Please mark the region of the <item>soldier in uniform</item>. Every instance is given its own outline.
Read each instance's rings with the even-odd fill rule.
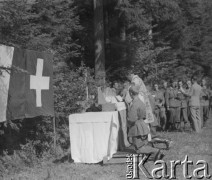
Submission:
[[[153,139],[156,135],[157,136],[156,130],[157,131],[159,125],[158,122],[157,117],[156,119],[155,113],[154,115],[154,122],[153,122],[149,124],[151,136]],[[155,109],[155,103],[156,105],[154,97],[152,94],[152,91],[150,86],[146,86],[148,93],[148,97],[150,101],[151,107],[153,112],[154,114]]]
[[[158,85],[156,82],[154,85],[154,91],[152,93],[153,98],[154,96],[155,104],[155,108],[154,112],[158,122],[160,128],[164,131],[166,129],[166,125],[167,119],[164,104],[165,106],[165,101],[164,92],[160,90],[159,89]]]
[[[197,133],[201,132],[201,124],[200,107],[200,97],[202,89],[202,88],[197,82],[197,78],[195,75],[192,79],[192,85],[189,90],[188,92],[187,92],[183,90],[180,91],[189,97],[189,108],[192,122],[194,129]]]
[[[202,127],[206,125],[205,124],[209,118],[209,102],[210,94],[209,90],[206,85],[206,80],[204,79],[202,79],[202,90],[200,98],[200,107],[201,117],[202,123]]]
[[[181,104],[178,98],[178,94],[177,81],[173,81],[172,83],[171,81],[171,87],[167,89],[166,93],[165,94],[165,98],[167,109],[168,113],[169,111],[168,125],[169,130],[179,130],[180,126],[180,110]]]
[[[150,132],[150,131],[147,124],[143,121],[146,119],[146,109],[145,105],[141,100],[139,97],[139,95],[140,87],[134,85],[130,87],[129,92],[132,99],[133,100],[128,110],[128,121],[129,129],[128,136],[131,140],[131,142],[133,146],[136,153],[147,154],[151,154],[152,159],[157,160],[161,154],[159,149],[152,147],[148,142],[148,135]]]
[[[164,99],[165,97],[166,92],[168,89],[168,85],[167,81],[164,80],[163,82],[163,86],[161,90],[163,93]],[[167,120],[168,120],[169,114],[168,110],[167,112],[167,107],[166,102],[165,100],[164,106]],[[166,128],[164,129],[167,129],[167,121],[166,124]]]
[[[168,85],[167,81],[164,80],[163,82],[163,86],[161,90],[163,93],[164,98],[165,98],[165,94],[168,89]],[[165,103],[165,109],[166,107],[166,101]]]
[[[186,84],[187,84],[186,92],[187,91],[188,93],[191,88],[192,84],[190,80],[187,80]]]
[[[187,97],[187,103],[188,109],[187,107],[188,117],[189,121],[192,126],[191,112],[190,111],[189,105],[189,101],[190,97],[186,95]],[[185,93],[188,94],[190,90],[192,85],[191,80],[187,80],[186,84],[187,86],[185,90]]]
[[[188,131],[192,130],[190,128],[190,126],[191,128],[190,123],[188,119],[188,100],[187,96],[182,93],[181,91],[185,91],[185,89],[183,87],[183,83],[180,79],[178,82],[178,86],[180,91],[178,92],[178,96],[181,102],[181,118],[180,116],[181,120],[181,124],[184,128],[184,130],[188,130]]]
[[[163,83],[163,88],[165,91],[168,87],[168,85],[167,81],[164,80]]]

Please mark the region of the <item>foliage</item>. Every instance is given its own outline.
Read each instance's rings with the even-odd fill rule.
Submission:
[[[163,70],[169,65],[172,64],[167,60],[160,60],[159,56],[166,51],[171,48],[171,43],[163,34],[167,33],[171,34],[170,29],[168,30],[165,32],[165,27],[158,28],[161,24],[165,25],[170,28],[170,24],[174,23],[178,17],[180,10],[178,4],[174,1],[134,1],[126,0],[120,2],[117,6],[116,11],[118,11],[125,24],[126,32],[125,50],[127,53],[126,63],[128,67],[132,64],[133,72],[141,76],[144,80],[149,81],[161,78],[164,74]],[[120,63],[114,67],[119,68],[121,61],[124,67],[125,65],[123,59],[119,59],[118,63]],[[113,53],[116,51],[114,46],[114,51],[111,52]],[[122,50],[117,52],[123,52]],[[174,59],[171,60],[174,61]]]
[[[54,94],[55,106],[57,126],[57,134],[58,132],[57,138],[58,142],[64,147],[68,148],[69,146],[69,141],[68,116],[73,113],[82,112],[89,104],[84,105],[80,102],[86,101],[87,103],[86,96],[86,85],[88,88],[89,95],[93,95],[92,94],[96,96],[97,92],[97,90],[94,79],[92,75],[93,74],[91,70],[83,65],[80,67],[75,70],[77,71],[70,71],[67,65],[63,63],[61,63],[57,65],[57,70],[54,71]]]
[[[22,149],[13,153],[13,155],[7,153],[9,152],[5,151],[3,155],[3,156],[0,157],[0,174],[15,173],[19,172],[24,169],[22,168],[25,167],[34,167],[34,165],[38,163],[39,160],[36,155],[34,147],[32,144],[32,142],[30,142],[23,146],[22,145]]]
[[[109,43],[106,44],[106,63],[108,70],[108,75],[117,78],[124,78],[119,75],[122,74],[127,74],[125,70],[133,67],[133,71],[142,77],[148,83],[162,79],[170,80],[168,78],[189,78],[195,73],[201,76],[209,75],[211,71],[211,66],[204,66],[211,63],[210,55],[206,55],[210,51],[211,43],[209,39],[211,20],[211,14],[209,10],[211,6],[211,2],[207,1],[191,0],[182,1],[170,0],[138,0],[134,1],[130,0],[112,0],[106,3],[105,11],[108,13],[105,35]],[[203,58],[203,54],[208,57]],[[123,33],[125,37],[123,40]]]
[[[153,81],[160,78],[167,79],[171,69],[177,69],[173,72],[177,77],[187,71],[187,76],[191,76],[195,72],[201,74],[209,75],[211,71],[210,66],[205,66],[211,62],[209,48],[211,43],[209,39],[210,35],[211,24],[210,1],[188,0],[184,1],[168,0],[107,0],[104,7],[105,15],[106,62],[107,74],[112,78],[116,77],[121,78],[119,74],[126,74],[124,73],[118,73],[132,65],[138,67],[139,71],[135,70],[140,76],[148,81]],[[93,26],[93,4],[91,0],[82,1],[48,0],[44,1],[38,0],[34,1],[24,0],[10,0],[4,2],[3,10],[0,14],[1,21],[0,30],[0,42],[16,46],[20,46],[40,50],[48,49],[55,54],[57,62],[66,61],[69,66],[75,64],[80,65],[82,60],[87,65],[94,67],[94,49],[93,42],[94,34]],[[178,74],[179,70],[183,72]]]
[[[82,30],[82,27],[79,23],[79,19],[74,13],[73,1],[57,0],[47,0],[43,1],[41,0],[37,0],[33,3],[29,3],[32,1],[26,0],[9,0],[7,1],[3,1],[3,4],[1,8],[0,17],[1,22],[0,29],[0,43],[15,46],[20,46],[24,48],[44,51],[45,50],[53,51],[57,55],[64,59],[72,58],[76,58],[80,56],[81,46],[77,42],[77,37],[74,36],[74,32]]]
[[[189,77],[196,73],[201,76],[212,76],[212,41],[211,37],[212,29],[212,0],[207,0],[203,1],[199,0],[105,0],[104,8],[106,60],[106,71],[108,79],[124,79],[126,75],[127,71],[131,69],[148,83],[164,79],[180,78],[184,79]],[[54,54],[54,93],[58,154],[62,153],[68,149],[69,145],[68,114],[80,112],[90,105],[91,101],[86,101],[86,86],[90,95],[96,95],[96,84],[93,76],[94,58],[94,49],[93,40],[94,36],[93,11],[93,0],[6,0],[1,3],[0,10],[0,43],[2,44],[36,50],[49,51]],[[13,131],[13,137],[20,136],[20,139],[14,138],[6,148],[14,148],[14,142],[27,145],[21,148],[27,160],[30,153],[34,156],[41,158],[45,153],[50,154],[55,154],[49,151],[53,150],[53,131],[52,118],[48,117],[39,117],[39,119],[21,120],[17,122],[7,122],[1,125],[0,132],[4,138]],[[0,76],[3,70],[9,71],[12,69],[5,67],[0,67]],[[21,70],[14,67],[15,70]]]
[[[86,66],[82,66],[76,69],[76,71],[70,71],[68,67],[68,66],[63,63],[59,64],[61,65],[57,65],[57,70],[54,71],[54,77],[55,75],[54,81],[55,101],[55,109],[57,113],[57,115],[62,117],[66,116],[71,113],[75,113],[79,110],[79,106],[75,103],[78,101],[87,99],[86,98],[86,86],[89,86],[89,94],[95,94],[95,88],[92,88],[95,86],[95,82],[93,78],[91,73],[92,73],[90,69],[85,67]]]
[[[70,64],[70,59],[72,60],[82,58],[83,53],[82,45],[79,44],[79,35],[83,28],[79,23],[79,18],[75,12],[76,7],[73,1],[59,0],[38,0],[34,1],[22,0],[11,0],[7,1],[3,1],[1,6],[0,17],[1,22],[0,27],[0,43],[12,46],[45,51],[43,50],[49,51],[54,54],[54,93],[57,129],[58,134],[57,139],[58,145],[68,148],[68,140],[69,136],[68,131],[68,115],[72,113],[81,111],[83,107],[77,104],[77,101],[85,99],[85,88],[88,84],[90,93],[95,93],[93,73],[90,69],[83,66],[76,68]],[[19,120],[18,122],[7,122],[1,125],[1,129],[2,139],[8,135],[9,131],[16,131],[23,139],[30,138],[28,132],[32,131],[32,136],[31,140],[37,140],[37,142],[32,145],[37,149],[43,149],[44,153],[53,147],[53,137],[52,118],[42,118],[36,123],[34,127],[28,125],[26,129],[21,126],[16,125],[23,125],[23,120]],[[4,147],[10,149],[16,147],[13,141]],[[0,70],[10,70],[10,68],[1,67]],[[18,138],[17,143],[27,143],[19,139]],[[36,118],[28,120],[31,124]],[[87,76],[85,79],[85,71],[87,71]],[[24,132],[18,132],[21,128]],[[38,153],[42,154],[43,152]]]

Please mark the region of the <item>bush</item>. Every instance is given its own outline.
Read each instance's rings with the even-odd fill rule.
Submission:
[[[67,149],[69,146],[69,129],[68,116],[73,113],[77,113],[82,111],[86,108],[87,104],[85,103],[80,103],[86,101],[86,86],[88,87],[88,91],[90,95],[95,95],[97,94],[97,90],[94,79],[92,75],[92,70],[86,67],[82,64],[82,66],[81,66],[75,70],[70,70],[70,69],[65,63],[61,64],[60,62],[60,65],[57,65],[57,69],[54,69],[54,89],[55,111],[56,115],[57,137],[57,141],[61,146],[63,148]]]
[[[37,157],[35,148],[32,141],[29,141],[27,144],[23,145],[22,146],[21,150],[16,150],[12,155],[7,152],[8,151],[4,151],[3,156],[0,156],[0,174],[4,174],[4,175],[8,173],[11,174],[19,172],[27,167],[33,167],[42,161]]]
[[[64,63],[60,63],[55,66],[54,71],[53,83],[54,89],[54,100],[56,123],[56,138],[57,146],[55,150],[54,145],[54,134],[52,117],[39,117],[9,122],[5,122],[5,126],[2,127],[3,132],[1,138],[5,137],[5,142],[2,148],[3,148],[4,152],[2,157],[0,157],[0,172],[17,172],[23,170],[24,167],[32,167],[39,164],[43,161],[47,161],[51,159],[60,157],[66,154],[70,147],[69,128],[68,116],[73,113],[81,112],[90,102],[86,103],[86,85],[88,88],[90,95],[96,95],[97,91],[94,79],[92,75],[93,74],[92,70],[87,68],[83,65],[73,71]],[[7,141],[9,138],[10,142]]]

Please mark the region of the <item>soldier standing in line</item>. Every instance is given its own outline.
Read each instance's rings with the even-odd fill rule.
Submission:
[[[192,85],[188,92],[182,90],[180,91],[189,97],[189,106],[191,118],[194,128],[194,130],[198,133],[202,132],[201,131],[201,124],[200,107],[200,96],[202,89],[202,88],[197,82],[197,77],[195,76],[193,77],[192,78]]]
[[[167,81],[163,80],[163,84],[161,90],[163,93],[164,98],[165,100],[165,96],[167,89],[168,91],[168,85]],[[166,117],[167,118],[166,121],[167,119],[166,124],[165,130],[167,130],[167,124],[169,123],[167,123],[169,116],[169,111],[167,111],[167,110],[166,99],[164,105]]]
[[[209,100],[210,96],[209,98],[210,94],[209,89],[208,90],[206,83],[207,85],[206,79],[202,79],[202,90],[200,98],[200,106],[201,110],[200,111],[201,113],[202,127],[204,127],[206,123],[209,118]]]
[[[154,112],[156,117],[158,121],[159,127],[164,131],[166,127],[166,125],[167,119],[164,104],[165,106],[165,99],[163,91],[159,90],[158,84],[156,82],[154,85],[154,91],[152,93],[153,98],[154,96],[155,104],[155,108]]]
[[[190,131],[191,129],[190,123],[188,119],[188,98],[180,91],[185,91],[184,87],[183,89],[183,84],[182,80],[179,80],[178,83],[179,91],[180,89],[178,96],[181,102],[181,118],[180,116],[181,120],[181,125],[183,124],[184,129],[183,127],[183,129],[186,131]],[[182,126],[180,127],[182,128]]]
[[[187,97],[187,104],[188,108],[187,109],[188,115],[188,119],[190,123],[190,124],[193,128],[192,118],[191,120],[191,114],[189,106],[189,101],[190,97],[188,95]],[[185,90],[186,94],[188,94],[190,90],[192,85],[191,80],[187,80],[186,84],[187,86]]]
[[[169,88],[168,89],[165,94],[165,98],[167,109],[167,111],[169,111],[168,125],[168,130],[179,130],[180,128],[180,109],[181,105],[179,100],[178,98],[178,94],[177,81],[172,81],[171,83],[171,87]]]
[[[163,83],[163,88],[162,86],[161,90],[163,93],[164,98],[165,98],[165,94],[168,89],[168,85],[167,81],[164,80]],[[165,109],[166,107],[166,101],[165,103]]]

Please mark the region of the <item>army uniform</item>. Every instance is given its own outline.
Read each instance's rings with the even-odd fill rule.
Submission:
[[[166,115],[165,106],[164,108],[165,100],[164,94],[163,92],[159,90],[160,91],[154,91],[152,94],[152,95],[154,98],[155,102],[155,106],[154,113],[158,122],[159,126],[162,130],[165,130],[166,126],[167,119]]]
[[[157,127],[159,126],[158,121],[155,115],[154,116],[154,122],[153,122],[149,124],[150,128],[150,131],[152,138],[156,136],[157,136],[156,130],[157,132]],[[155,100],[153,96],[151,95],[153,94],[150,94],[148,95],[150,102],[151,107],[154,113],[155,110]]]
[[[190,123],[188,119],[188,100],[187,96],[183,94],[183,93],[179,91],[178,93],[178,97],[180,101],[181,105],[180,115],[181,123],[181,128],[183,125],[184,129],[185,130],[190,130]]]
[[[203,127],[209,118],[209,103],[210,93],[208,89],[204,86],[203,85],[202,90],[200,97],[200,111],[201,115],[202,127]]]
[[[175,89],[171,87],[171,88],[168,89],[165,94],[165,99],[168,112],[169,110],[169,115],[168,122],[167,122],[170,129],[170,125],[171,127],[171,128],[175,129],[179,129],[180,125],[180,112],[181,104],[178,97],[178,89]]]
[[[128,137],[130,137],[132,140],[131,144],[132,143],[137,153],[150,153],[153,159],[157,159],[156,158],[160,152],[160,150],[149,145],[148,142],[148,135],[150,132],[150,131],[147,125],[144,121],[144,120],[146,117],[146,111],[145,104],[141,101],[139,97],[137,96],[132,102],[132,103],[129,108],[128,113],[128,124],[129,128]]]

